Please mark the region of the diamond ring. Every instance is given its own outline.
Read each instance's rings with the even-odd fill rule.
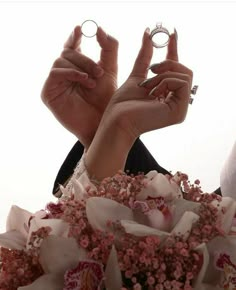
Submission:
[[[163,27],[161,22],[159,22],[155,25],[157,26],[150,32],[150,39],[152,40],[153,46],[157,48],[161,48],[167,46],[169,42],[170,34],[168,30],[164,27]]]

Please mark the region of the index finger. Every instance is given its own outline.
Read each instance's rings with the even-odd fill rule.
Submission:
[[[150,32],[149,28],[147,28],[144,33],[142,41],[142,45],[134,64],[133,69],[130,76],[134,76],[144,78],[147,78],[148,68],[150,65],[151,60],[153,53],[153,47],[152,42],[150,38]]]
[[[166,59],[172,60],[174,61],[178,61],[178,57],[177,44],[177,32],[178,31],[174,30],[174,33],[170,35],[169,43],[168,43]]]
[[[101,65],[104,70],[111,73],[117,74],[118,66],[117,62],[118,54],[118,42],[115,38],[110,35],[108,35],[99,25],[97,32],[96,37],[97,35],[97,40],[101,48],[100,59],[98,63],[100,65]]]
[[[64,46],[64,48],[67,48],[76,50],[80,51],[80,46],[82,37],[82,33],[81,28],[80,26],[76,26],[65,43]]]

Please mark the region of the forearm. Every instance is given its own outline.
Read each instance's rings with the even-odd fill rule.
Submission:
[[[124,170],[125,164],[129,151],[133,144],[135,140],[126,134],[126,132],[111,122],[102,120],[100,125],[90,146],[86,154],[85,158],[85,162],[87,170],[91,178],[94,178],[99,181],[106,177],[115,175],[119,170]]]

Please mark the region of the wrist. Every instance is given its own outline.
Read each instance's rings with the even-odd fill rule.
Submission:
[[[102,119],[98,129],[92,142],[87,152],[85,161],[88,172],[91,177],[96,179],[101,180],[106,177],[111,176],[115,174],[120,170],[124,170],[124,168],[129,151],[136,139],[136,138],[128,133],[120,126],[115,121],[115,119],[111,120],[111,117]]]

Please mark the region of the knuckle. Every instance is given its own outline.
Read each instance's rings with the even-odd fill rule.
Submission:
[[[189,75],[192,80],[193,77],[193,71],[191,70],[189,70]]]
[[[68,48],[64,48],[62,52],[61,53],[61,58],[66,58],[67,59],[70,55],[72,51],[72,50]]]
[[[114,49],[118,49],[119,43],[119,41],[115,38],[109,35],[108,34],[108,39],[110,43],[110,46],[111,44]]]
[[[60,57],[58,58],[53,62],[53,66],[51,67],[56,68],[62,67],[61,66],[62,62],[62,58]]]
[[[185,74],[184,76],[184,80],[188,83],[192,82],[191,81],[191,76],[189,74]]]
[[[51,78],[51,79],[56,77],[57,76],[57,72],[56,68],[52,68],[49,74],[49,78]]]
[[[163,62],[161,63],[164,64],[171,68],[171,67],[177,63],[176,61],[169,59],[167,59]]]
[[[43,89],[40,95],[42,101],[46,106],[48,103],[48,99],[44,91]]]

